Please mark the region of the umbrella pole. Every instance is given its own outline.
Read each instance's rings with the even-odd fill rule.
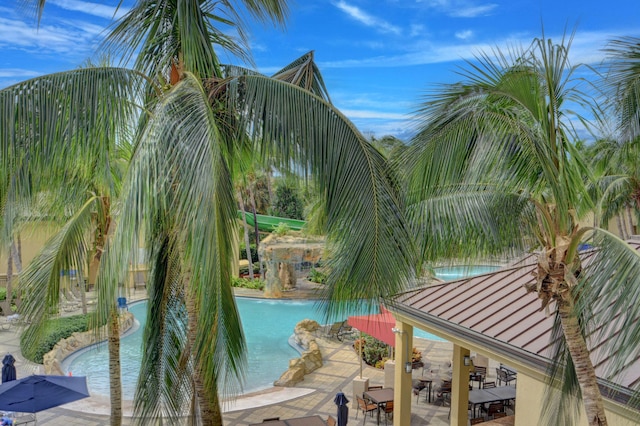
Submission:
[[[362,379],[363,362],[362,351],[363,342],[362,331],[360,331],[359,351],[360,365],[360,379]]]

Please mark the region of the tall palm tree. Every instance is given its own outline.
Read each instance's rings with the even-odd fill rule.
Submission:
[[[136,139],[137,143],[123,193],[121,214],[98,276],[97,318],[108,321],[117,293],[117,283],[123,279],[136,239],[142,237],[150,254],[151,278],[149,285],[150,303],[144,353],[136,400],[136,416],[146,422],[163,414],[173,419],[184,415],[201,418],[204,424],[221,424],[220,400],[240,390],[245,350],[240,323],[231,288],[231,249],[236,223],[232,178],[236,160],[247,148],[261,158],[273,158],[279,170],[305,171],[315,178],[323,195],[332,260],[325,297],[328,314],[347,308],[352,300],[366,300],[374,307],[379,297],[403,290],[415,265],[410,235],[405,226],[396,189],[387,181],[385,161],[344,116],[317,93],[324,88],[316,68],[306,57],[298,61],[311,64],[297,69],[312,72],[294,73],[295,64],[284,69],[279,80],[235,67],[222,67],[212,46],[217,45],[239,54],[245,53],[215,25],[235,25],[243,36],[242,21],[229,2],[168,0],[162,1],[139,1],[115,27],[107,41],[127,58],[139,51],[134,68],[165,86],[167,91],[150,103]],[[274,0],[261,2],[243,1],[247,10],[258,17],[282,23],[286,2]]]
[[[589,349],[597,327],[624,323],[622,334],[613,347],[605,348],[617,367],[639,351],[632,335],[639,331],[632,318],[639,313],[635,302],[640,295],[640,256],[623,241],[601,228],[584,225],[581,219],[595,207],[583,178],[591,175],[573,143],[578,140],[572,120],[572,110],[590,111],[594,104],[568,60],[572,37],[566,37],[558,44],[543,36],[526,48],[515,48],[509,52],[497,50],[479,56],[462,71],[464,82],[440,86],[424,100],[418,114],[421,126],[403,159],[407,166],[407,208],[424,261],[455,256],[471,257],[537,247],[539,254],[535,283],[526,289],[538,293],[542,308],[554,313],[559,337],[554,343],[557,353],[551,374],[551,385],[562,384],[563,395],[581,396],[589,425],[606,425],[605,411]],[[542,420],[549,424],[573,424],[575,419],[566,398],[547,401]],[[578,248],[585,240],[599,248],[597,259],[588,265],[582,265]],[[609,305],[629,322],[618,323],[610,314]],[[612,378],[616,371],[609,371],[604,379]]]

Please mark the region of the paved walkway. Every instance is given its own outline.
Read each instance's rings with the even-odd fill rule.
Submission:
[[[345,393],[349,399],[353,401],[352,380],[360,375],[360,365],[357,354],[353,350],[350,343],[344,343],[322,337],[317,339],[322,351],[324,364],[322,368],[306,376],[303,382],[292,388],[275,388],[238,398],[233,404],[224,404],[224,425],[244,425],[261,422],[263,418],[274,417],[286,418],[317,414],[325,418],[329,415],[336,415],[336,407],[333,401],[336,393],[341,391]],[[77,425],[109,425],[108,399],[90,398],[38,413],[38,425],[64,426]],[[412,418],[411,425],[448,425],[449,407],[427,402],[425,392],[412,399]],[[417,339],[413,344],[423,351],[423,358],[427,360],[427,369],[444,371],[449,365],[452,349],[450,343]],[[17,359],[16,365],[19,378],[34,373],[42,373],[42,367],[24,360],[20,353],[19,344],[19,329],[13,328],[9,330],[0,331],[0,351],[4,353],[11,352]],[[384,381],[384,371],[364,365],[363,376],[369,378],[371,385],[377,384],[382,385]],[[306,298],[315,294],[314,286],[304,282],[299,289],[287,293],[287,298]],[[132,424],[130,413],[130,404],[125,404],[125,415],[123,423],[127,425]],[[260,297],[258,291],[238,290],[237,295]],[[351,405],[350,414],[350,423],[355,423],[358,410]],[[365,424],[376,425],[376,416],[366,418]],[[414,369],[414,376],[418,378],[423,371]],[[143,292],[138,291],[138,296],[133,298],[144,298]],[[362,422],[363,418],[360,411],[357,421]]]

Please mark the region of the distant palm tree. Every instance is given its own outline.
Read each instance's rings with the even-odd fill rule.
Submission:
[[[589,425],[607,424],[602,398],[587,343],[597,328],[618,324],[604,307],[613,306],[613,311],[624,317],[621,338],[605,352],[614,359],[615,369],[638,355],[636,318],[639,313],[636,301],[640,295],[640,256],[623,241],[601,228],[583,225],[581,219],[595,208],[584,181],[592,176],[574,145],[578,139],[570,117],[576,109],[591,111],[594,105],[569,62],[570,37],[557,44],[542,36],[525,49],[515,48],[507,54],[497,50],[481,55],[461,73],[465,82],[440,86],[426,98],[417,114],[422,126],[403,159],[408,168],[407,207],[424,261],[450,257],[476,257],[531,247],[540,249],[535,283],[526,289],[538,294],[543,308],[554,312],[559,339],[555,342],[557,353],[551,383],[561,373],[562,395],[581,395]],[[548,424],[573,424],[575,420],[564,397],[555,401],[549,396],[542,420]],[[595,261],[586,266],[580,260],[579,246],[587,241],[599,248]],[[619,370],[613,370],[604,378],[609,379]]]
[[[375,306],[379,297],[403,290],[415,265],[410,235],[405,226],[397,192],[387,179],[384,158],[372,148],[352,124],[320,94],[326,91],[311,55],[306,55],[270,78],[242,68],[221,66],[213,46],[220,46],[244,57],[242,20],[229,2],[164,0],[158,1],[141,0],[123,17],[108,38],[108,46],[120,50],[125,60],[138,52],[134,68],[165,88],[165,94],[149,90],[147,97],[129,97],[145,107],[135,139],[137,143],[122,194],[122,207],[113,239],[109,240],[98,278],[97,317],[105,322],[113,311],[118,284],[125,276],[137,241],[141,239],[148,250],[151,272],[148,287],[150,299],[143,360],[136,396],[136,417],[143,423],[163,415],[173,421],[182,416],[202,419],[202,424],[222,424],[220,399],[237,393],[245,362],[245,345],[231,286],[232,245],[237,224],[232,176],[243,153],[249,151],[258,157],[271,158],[278,169],[311,174],[325,199],[331,270],[324,296],[328,314],[344,310],[353,300],[364,300]],[[286,9],[284,1],[255,2],[246,1],[242,4],[256,17],[281,23]],[[240,45],[214,25],[228,25],[238,30]]]

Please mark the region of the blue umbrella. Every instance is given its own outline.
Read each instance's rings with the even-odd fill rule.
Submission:
[[[21,379],[8,382],[0,385],[0,410],[7,411],[34,413],[84,398],[90,396],[87,388],[86,377],[82,376],[77,377],[48,375],[32,375]]]
[[[348,412],[349,410],[348,405],[349,401],[346,397],[343,392],[338,392],[334,398],[334,402],[337,406],[337,422],[338,426],[346,426],[348,421]]]
[[[1,378],[3,383],[11,381],[16,380],[16,369],[14,365],[15,359],[11,354],[7,353],[2,361],[3,366],[2,367],[2,376]]]

